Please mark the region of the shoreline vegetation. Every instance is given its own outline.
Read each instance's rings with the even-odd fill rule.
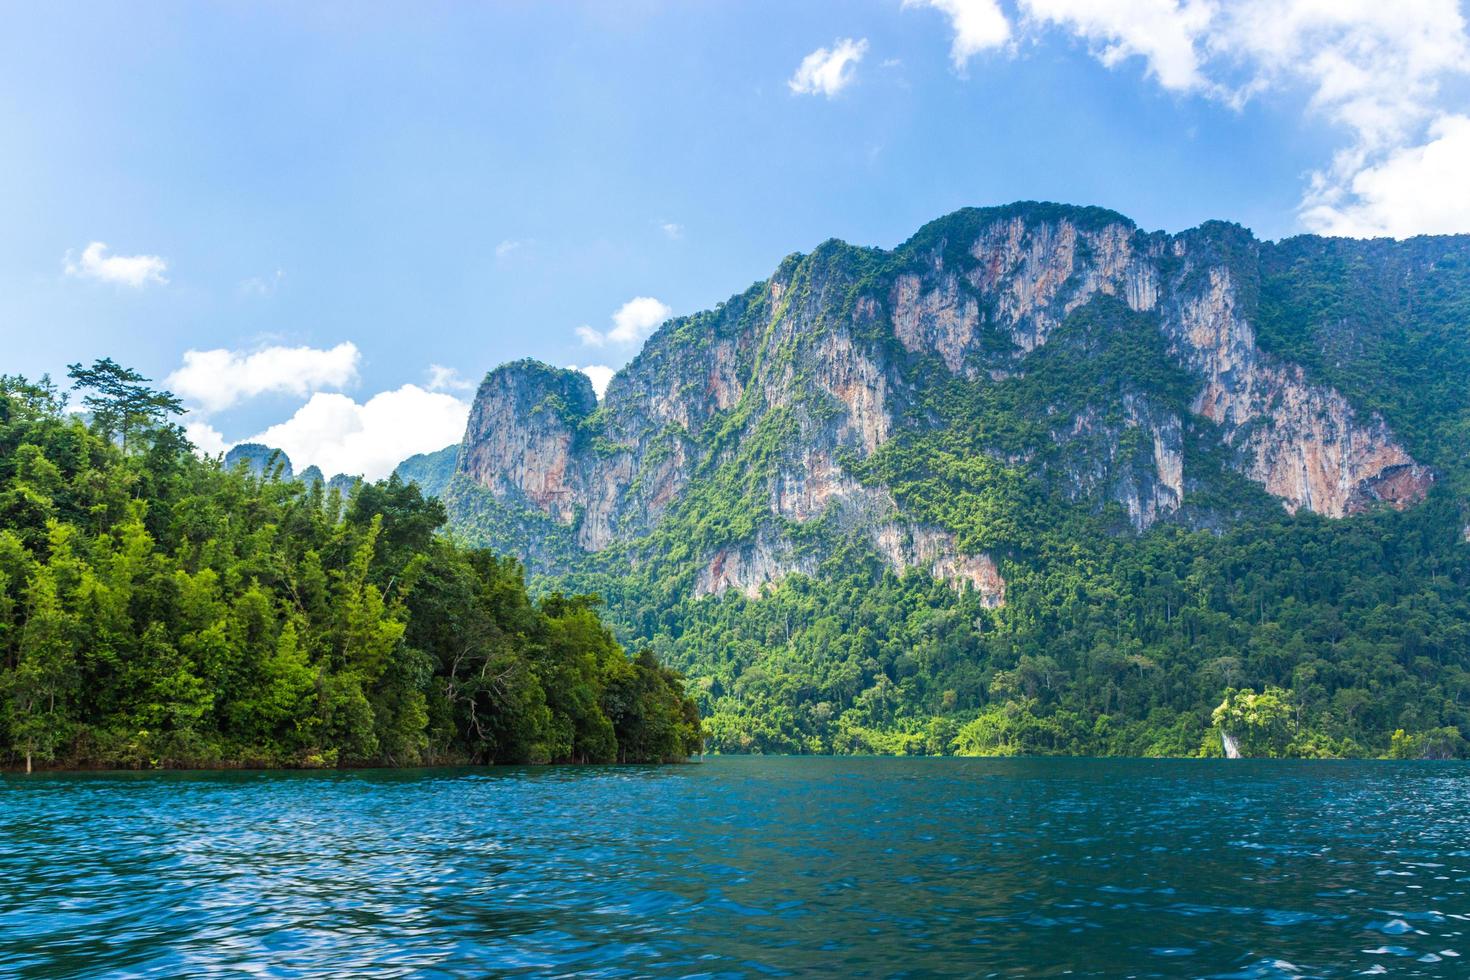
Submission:
[[[645,650],[629,655],[602,621],[596,595],[529,595],[519,562],[458,544],[439,532],[446,520],[442,504],[402,481],[358,482],[349,491],[198,457],[173,417],[182,410],[177,399],[106,358],[70,372],[87,418],[70,410],[69,397],[50,381],[0,375],[0,760],[18,769],[303,768],[440,763],[597,763],[681,761],[700,751],[700,719],[681,677]]]
[[[686,680],[662,664],[684,660],[654,640],[630,656],[607,623],[598,594],[615,581],[569,582],[534,596],[519,562],[458,543],[439,501],[397,477],[375,483],[290,479],[270,456],[231,468],[197,455],[177,423],[178,400],[108,359],[70,371],[86,417],[52,381],[0,375],[0,769],[100,771],[370,768],[436,765],[678,762],[702,752],[775,755],[1209,757],[1222,755],[1225,731],[1246,757],[1432,759],[1466,756],[1454,689],[1463,691],[1431,623],[1421,624],[1413,673],[1382,669],[1384,648],[1359,650],[1356,664],[1331,664],[1294,648],[1294,670],[1252,645],[1243,658],[1212,658],[1194,673],[1139,650],[1097,648],[1081,665],[1060,663],[1060,647],[1095,628],[1047,631],[1048,616],[1035,615],[1024,639],[1001,629],[1000,613],[913,576],[844,583],[867,625],[824,631],[827,660],[877,671],[881,683],[857,700],[875,726],[848,716],[827,720],[831,738],[804,740],[802,706],[783,705],[777,689],[798,682],[796,671]],[[749,624],[723,622],[737,607],[775,621],[827,624],[844,606],[799,579],[759,601],[681,601],[663,613],[697,642],[748,654]],[[934,662],[941,706],[961,700],[980,706],[925,716],[902,711],[921,662]],[[1430,501],[1409,514],[1377,514],[1373,523],[1428,522],[1437,538],[1456,516]],[[1181,540],[1231,548],[1230,537],[1155,535],[1135,544],[1137,566]],[[1179,607],[1176,592],[1145,583],[1139,602]],[[880,642],[871,625],[886,618],[910,625]],[[1297,533],[1359,538],[1321,522],[1309,522]],[[1191,642],[1203,642],[1202,612],[1186,610]],[[1432,582],[1442,592],[1459,571],[1440,568]],[[1299,566],[1274,568],[1301,583]]]

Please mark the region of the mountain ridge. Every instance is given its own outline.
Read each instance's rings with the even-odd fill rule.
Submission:
[[[520,557],[550,587],[600,591],[629,641],[646,642],[708,689],[706,715],[740,717],[729,735],[737,747],[771,717],[735,686],[776,657],[799,656],[794,688],[830,672],[812,638],[820,607],[789,622],[779,643],[753,644],[738,664],[698,644],[716,641],[723,597],[739,596],[738,617],[719,628],[734,636],[793,600],[782,585],[811,590],[839,620],[862,621],[862,591],[833,594],[850,577],[924,612],[972,608],[983,627],[965,640],[977,668],[993,678],[1015,668],[1016,653],[987,651],[982,634],[1019,636],[1050,615],[1041,587],[1049,579],[1095,583],[1177,538],[1202,553],[1262,539],[1310,537],[1321,518],[1329,539],[1355,542],[1359,520],[1405,527],[1447,514],[1463,528],[1470,403],[1434,366],[1465,364],[1470,237],[1351,243],[1305,237],[1263,244],[1238,225],[1213,221],[1177,234],[1144,231],[1115,211],[1025,203],[959,211],[930,222],[892,251],[827,241],[712,309],[667,320],[597,400],[580,373],[523,361],[496,368],[479,388],[456,470],[443,495],[457,533]],[[882,617],[869,623],[892,656],[857,658],[860,690],[823,693],[836,718],[862,716],[860,744],[874,748],[874,726],[911,732],[923,717],[949,722],[1017,703],[985,688],[948,700],[939,673],[904,676],[901,623]],[[832,745],[839,721],[802,717],[770,746]],[[889,685],[914,689],[898,716],[861,705],[862,694]],[[1150,644],[1135,622],[1107,621],[1110,643]],[[1208,707],[1199,691],[1168,709],[1207,727]],[[814,703],[795,692],[777,713],[810,715]],[[1379,390],[1373,378],[1387,371],[1405,379],[1394,391]],[[1254,686],[1290,681],[1289,673],[1264,671]],[[1454,564],[1464,557],[1439,540],[1434,554]],[[948,591],[918,600],[927,579]],[[1159,636],[1176,628],[1167,609]],[[1070,683],[1091,683],[1084,665]],[[1034,711],[1061,710],[1042,697]]]
[[[1231,271],[1229,250],[1258,246],[1241,227],[1215,221],[1176,236],[1143,231],[1115,211],[1024,203],[992,209],[964,209],[929,223],[891,253],[828,240],[808,254],[787,256],[772,276],[708,311],[669,320],[614,378],[600,404],[584,376],[524,360],[491,371],[477,395],[458,472],[502,501],[522,505],[574,530],[575,545],[591,553],[650,530],[689,479],[693,446],[715,422],[750,435],[737,419],[748,386],[766,387],[745,410],[762,413],[813,400],[759,362],[778,365],[807,343],[819,394],[837,398],[841,429],[817,438],[822,450],[778,469],[774,512],[802,523],[837,496],[859,495],[838,470],[837,449],[871,455],[895,427],[889,403],[900,412],[914,399],[914,384],[870,357],[874,344],[895,340],[911,359],[937,355],[950,374],[1003,380],[1074,311],[1099,296],[1117,295],[1136,313],[1156,313],[1172,359],[1201,382],[1189,410],[1222,427],[1221,441],[1246,444],[1238,466],[1292,511],[1304,507],[1336,518],[1384,500],[1396,506],[1422,498],[1434,474],[1403,450],[1379,415],[1360,415],[1346,397],[1260,349],[1248,321],[1236,314],[1237,297],[1254,286]],[[1155,442],[1155,473],[1122,497],[1140,531],[1183,502],[1179,415],[1149,419],[1147,392],[1125,398],[1129,426],[1145,425]],[[830,262],[914,266],[888,272],[888,290],[849,283],[847,323],[834,327],[825,307],[789,314],[780,307],[791,280],[806,270],[832,285],[824,270]],[[777,343],[756,333],[779,328],[798,320]],[[714,566],[732,556],[712,555],[709,576],[724,581]],[[677,392],[659,388],[670,374],[684,388]],[[1282,401],[1293,403],[1286,413],[1271,407]],[[1184,280],[1202,274],[1198,289]]]

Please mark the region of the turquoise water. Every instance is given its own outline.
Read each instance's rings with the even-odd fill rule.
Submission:
[[[5,776],[0,789],[0,976],[783,976],[1342,976],[1373,972],[1395,976],[1470,977],[1470,767],[1458,764],[724,758],[667,768]]]

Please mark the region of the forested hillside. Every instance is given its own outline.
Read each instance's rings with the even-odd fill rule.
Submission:
[[[582,375],[522,361],[492,371],[480,388],[445,500],[455,532],[526,558],[540,588],[599,592],[621,634],[689,674],[716,749],[736,751],[1190,754],[1219,752],[1222,726],[1264,755],[1462,755],[1470,729],[1470,551],[1466,541],[1470,417],[1470,238],[1371,242],[1306,238],[1263,244],[1238,226],[1215,222],[1175,235],[1143,231],[1113,211],[1023,203],[947,215],[892,252],[827,242],[712,310],[669,321],[596,400]]]
[[[399,480],[357,485],[348,496],[318,480],[299,481],[250,457],[232,468],[198,458],[170,417],[179,403],[111,360],[71,371],[90,421],[67,411],[66,396],[48,381],[0,376],[0,757],[23,766],[314,766],[443,762],[591,762],[675,760],[699,749],[699,719],[679,677],[644,652],[630,658],[600,620],[595,597],[552,594],[533,602],[516,560],[458,547],[436,533],[446,518],[441,504]]]

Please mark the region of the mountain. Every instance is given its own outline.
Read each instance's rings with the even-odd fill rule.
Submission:
[[[231,448],[224,456],[225,469],[243,466],[255,477],[267,476],[274,467],[279,467],[279,479],[294,480],[307,484],[324,484],[327,490],[336,490],[345,498],[362,479],[358,476],[338,473],[328,481],[318,466],[310,465],[299,473],[293,473],[292,461],[284,451],[257,443],[240,443]],[[417,460],[428,459],[428,456],[416,456],[400,465],[400,469],[406,468],[412,473]],[[429,495],[439,495],[443,483],[423,486],[423,492]],[[454,457],[450,454],[450,466]],[[406,479],[405,482],[420,482]]]
[[[443,496],[454,476],[456,469],[459,446],[453,445],[432,453],[417,454],[405,460],[395,468],[395,474],[402,482],[415,484],[425,496]]]
[[[254,476],[262,476],[273,467],[279,466],[281,479],[291,479],[294,475],[291,461],[283,451],[257,443],[241,443],[231,448],[225,455],[224,462],[226,469],[232,469],[239,465],[244,465]],[[302,479],[306,478],[307,474],[303,472]]]
[[[1421,238],[1403,242],[1301,238],[1261,243],[1242,227],[1215,221],[1176,235],[1147,231],[1105,209],[1029,203],[949,214],[890,252],[829,241],[712,310],[668,321],[597,399],[585,375],[525,360],[493,370],[479,388],[444,500],[459,534],[520,556],[547,587],[597,590],[629,641],[650,645],[694,680],[717,747],[772,750],[1187,752],[1209,743],[1213,710],[1232,689],[1279,687],[1294,706],[1293,753],[1357,754],[1384,751],[1394,730],[1432,740],[1470,731],[1465,668],[1470,630],[1464,503],[1470,484],[1470,237]]]

